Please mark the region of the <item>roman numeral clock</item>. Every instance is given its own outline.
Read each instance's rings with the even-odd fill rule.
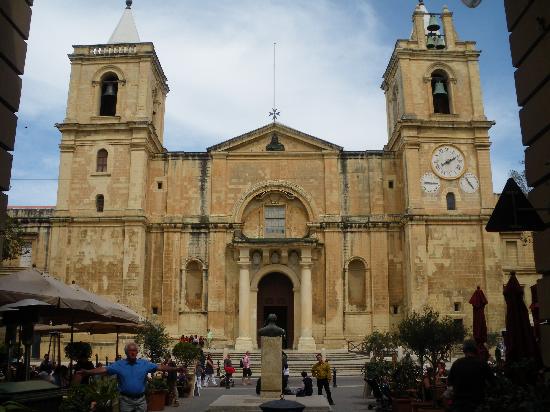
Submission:
[[[463,192],[470,194],[475,193],[479,187],[479,182],[477,177],[473,173],[469,172],[465,173],[465,159],[464,155],[457,147],[449,145],[440,145],[432,152],[431,164],[433,172],[427,172],[421,177],[420,181],[422,189],[427,193],[434,194],[439,191],[441,184],[440,178],[447,180],[452,180],[460,178],[459,185]]]

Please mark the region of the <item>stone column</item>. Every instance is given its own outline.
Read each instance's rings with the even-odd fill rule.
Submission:
[[[250,280],[249,269],[250,265],[249,252],[249,248],[241,248],[239,251],[239,259],[238,263],[239,267],[239,326],[238,325],[239,335],[235,343],[235,350],[240,351],[253,350],[252,340],[250,336],[250,307],[249,303],[250,295]]]
[[[301,331],[298,346],[298,350],[308,351],[312,351],[316,350],[315,342],[312,336],[312,292],[311,269],[312,265],[311,256],[311,249],[305,247],[301,252],[302,255],[300,264],[301,266],[301,284],[300,289],[301,311]]]

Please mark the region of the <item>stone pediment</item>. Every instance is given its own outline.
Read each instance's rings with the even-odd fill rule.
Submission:
[[[331,151],[338,152],[344,150],[340,146],[304,133],[279,123],[272,123],[258,129],[225,141],[213,146],[207,148],[207,152],[224,152],[247,153],[272,152],[314,152]]]

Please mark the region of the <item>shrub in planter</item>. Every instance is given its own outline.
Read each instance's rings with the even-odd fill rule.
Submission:
[[[170,340],[168,333],[167,333],[163,324],[149,321],[146,321],[143,326],[136,335],[136,343],[141,346],[141,348],[145,356],[149,358],[154,363],[160,363],[165,355],[168,351]]]
[[[372,360],[365,364],[365,379],[368,380],[373,379],[378,381],[385,380],[389,380],[391,377],[392,367],[392,363],[388,361],[382,360]]]
[[[389,332],[385,332],[373,331],[370,335],[366,336],[364,340],[364,348],[368,353],[372,353],[374,358],[378,360],[382,360],[387,352],[393,352],[397,349],[397,345],[398,341],[396,335]]]
[[[92,354],[92,348],[90,344],[86,342],[78,341],[80,342],[76,342],[68,343],[65,347],[65,353],[66,357],[74,361],[77,361],[83,359],[89,359]]]
[[[168,386],[166,381],[163,377],[159,376],[154,376],[147,384],[147,395],[148,411],[159,411],[164,410],[166,395],[168,392]]]
[[[191,343],[183,342],[179,342],[173,347],[172,353],[178,363],[182,364],[186,367],[191,367],[196,360],[200,359],[202,352],[199,346],[195,345]]]
[[[411,357],[407,355],[398,362],[392,372],[392,383],[393,381],[392,390],[396,398],[406,398],[410,397],[410,390],[416,390],[418,382],[422,375],[422,368],[414,362]]]

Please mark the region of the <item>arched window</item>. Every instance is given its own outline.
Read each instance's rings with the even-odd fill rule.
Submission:
[[[446,114],[450,114],[450,103],[449,96],[448,77],[445,72],[441,70],[437,70],[432,73],[431,80],[431,87],[433,106],[434,113]]]
[[[99,193],[96,197],[96,211],[99,212],[103,212],[104,210],[104,195],[100,194]]]
[[[202,305],[203,286],[202,281],[202,265],[196,261],[192,261],[187,264],[185,272],[185,299],[188,308],[192,310],[202,310]]]
[[[446,195],[447,210],[456,210],[456,202],[454,193],[450,192]]]
[[[108,154],[107,150],[103,149],[101,149],[97,152],[96,167],[96,172],[107,172],[107,164]]]
[[[360,259],[355,259],[350,262],[348,266],[348,304],[351,309],[362,311],[366,310],[367,305],[366,302],[366,269],[364,264]]]
[[[100,116],[116,116],[116,111],[118,88],[118,78],[114,73],[109,73],[104,75],[101,81],[101,97],[100,112]]]

